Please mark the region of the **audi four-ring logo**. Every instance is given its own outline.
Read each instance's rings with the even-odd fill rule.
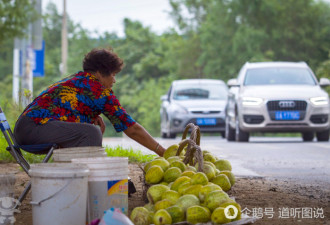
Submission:
[[[280,101],[279,103],[279,107],[284,108],[294,108],[296,104],[295,103],[294,101]]]

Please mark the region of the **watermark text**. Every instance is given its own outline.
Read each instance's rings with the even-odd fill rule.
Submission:
[[[250,209],[246,207],[242,210],[242,214],[244,214],[248,216],[261,219],[262,218],[266,218],[270,219],[275,218],[288,219],[292,218],[297,219],[319,219],[319,218],[323,219],[324,217],[324,212],[323,208],[308,207],[294,208],[284,207],[276,209],[270,207],[268,208],[259,208],[261,207],[250,208]]]

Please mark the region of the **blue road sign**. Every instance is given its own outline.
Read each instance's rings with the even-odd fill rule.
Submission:
[[[33,73],[33,77],[44,77],[44,61],[45,47],[45,43],[43,39],[42,44],[42,49],[40,50],[34,50],[35,58]]]

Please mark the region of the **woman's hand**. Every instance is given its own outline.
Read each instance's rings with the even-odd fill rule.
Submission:
[[[164,147],[160,146],[158,148],[156,147],[155,153],[162,157],[163,156],[166,149]]]
[[[100,126],[100,127],[102,134],[104,133],[105,129],[105,124],[102,117],[100,116],[99,116],[95,119],[94,124],[99,126]]]
[[[136,123],[134,125],[126,129],[124,132],[127,136],[131,138],[140,144],[146,147],[160,156],[163,156],[165,149],[148,133],[140,124]]]

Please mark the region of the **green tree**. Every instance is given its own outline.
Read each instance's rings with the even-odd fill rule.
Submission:
[[[43,38],[45,42],[45,59],[44,64],[45,72],[45,76],[43,77],[34,78],[34,97],[36,96],[48,86],[61,78],[61,74],[59,68],[61,60],[61,29],[62,17],[59,13],[54,3],[50,3],[46,6],[46,10],[43,13]]]
[[[43,37],[45,41],[45,77],[35,78],[34,81],[34,95],[37,95],[49,85],[62,78],[60,70],[61,58],[61,37],[62,15],[58,11],[54,3],[49,3],[46,8],[46,10],[43,15]],[[98,39],[94,39],[90,37],[92,34],[78,23],[74,23],[68,15],[68,39],[69,43],[68,56],[68,74],[63,76],[67,76],[82,69],[82,60],[85,54],[94,47],[97,47]]]
[[[137,122],[144,126],[151,135],[156,135],[156,136],[160,135],[160,103],[161,105],[160,97],[166,93],[172,81],[171,77],[170,76],[157,79],[150,79],[144,82],[143,88],[138,90],[133,96],[125,95],[121,96],[120,100],[124,107],[127,105],[130,109],[135,111],[129,112]]]
[[[205,10],[211,3],[212,5],[212,0],[170,0],[172,11],[170,14],[175,21],[182,34],[174,39],[171,44],[172,45],[168,54],[172,56],[176,60],[172,63],[176,66],[177,70],[175,72],[179,78],[183,79],[200,78],[208,78],[212,77],[212,74],[205,73],[204,66],[205,68],[205,63],[199,60],[202,53],[200,34],[200,26],[204,23],[206,16],[207,11]]]
[[[328,59],[321,63],[319,67],[317,68],[316,72],[316,76],[319,78],[326,78],[330,79],[330,49],[329,51],[329,55]],[[325,89],[330,95],[330,87],[326,87]]]
[[[25,30],[28,24],[33,21],[38,17],[33,7],[33,3],[29,0],[2,0],[0,3],[0,31],[1,29],[0,36],[0,44],[6,39],[11,39],[15,37],[21,37],[25,35]]]
[[[137,21],[133,21],[126,18],[124,20],[125,40],[122,41],[121,46],[118,46],[116,49],[119,55],[122,56],[125,62],[125,66],[121,74],[130,75],[138,84],[142,80],[148,78],[146,76],[159,77],[159,71],[154,67],[156,59],[155,58],[159,56],[155,51],[158,42],[157,37],[150,29],[149,27],[143,27],[141,23]],[[136,63],[141,62],[144,58],[148,58],[152,61],[148,62],[144,61],[144,68],[149,70],[152,74],[145,73],[141,73],[141,67],[137,66]]]
[[[241,23],[240,20],[244,20],[234,11],[235,6],[234,2],[227,3],[226,1],[216,1],[212,6],[207,9],[208,13],[204,22],[200,28],[200,33],[202,53],[199,59],[199,62],[205,64],[204,71],[206,74],[210,74],[214,78],[219,78],[225,80],[230,78],[234,74],[235,74],[244,62],[252,59],[253,58],[259,61],[263,61],[264,56],[260,44],[263,42],[265,34],[263,30],[259,30],[247,25]]]
[[[132,21],[128,19],[124,19],[125,33],[125,38],[119,41],[120,45],[114,49],[123,60],[124,60],[125,66],[120,74],[117,75],[117,83],[113,90],[124,107],[133,118],[140,123],[151,124],[145,121],[157,121],[159,118],[159,113],[155,113],[155,111],[159,111],[159,106],[155,107],[160,103],[160,97],[166,90],[158,86],[163,84],[164,80],[160,81],[161,77],[167,77],[169,72],[167,68],[161,66],[164,62],[164,51],[165,46],[162,46],[163,40],[152,32],[151,32],[149,27],[143,27],[141,23],[137,21]],[[157,124],[155,122],[153,126],[146,125],[147,130],[152,129]],[[155,98],[152,100],[149,98]]]
[[[35,11],[33,7],[33,2],[26,0],[2,0],[0,3],[0,60],[0,64],[1,72],[0,77],[1,81],[0,88],[0,95],[2,99],[12,99],[12,83],[13,55],[14,37],[24,37],[28,24],[38,18],[38,16]]]
[[[235,0],[232,8],[236,10],[236,15],[241,15],[242,19],[240,24],[247,26],[259,31],[263,31],[265,35],[259,44],[263,52],[270,51],[274,52],[274,59],[288,61],[305,61],[315,69],[321,61],[327,58],[328,51],[330,48],[330,8],[329,4],[320,1],[308,0],[294,1],[296,0],[262,1],[258,0],[252,1],[239,1]]]
[[[200,56],[196,62],[191,62],[192,65],[197,65],[201,66],[205,75],[226,80],[231,77],[235,76],[240,67],[247,61],[263,61],[267,60],[276,61],[306,61],[314,70],[323,61],[327,58],[328,51],[330,48],[330,9],[328,4],[321,1],[307,0],[298,1],[290,0],[270,0],[266,1],[258,0],[211,0],[207,1],[197,0],[171,0],[173,10],[172,15],[176,20],[179,27],[185,35],[192,31],[200,38]],[[194,26],[186,24],[190,17],[196,21]],[[185,12],[183,8],[188,9],[188,17]],[[187,27],[191,28],[187,32]]]
[[[182,32],[186,33],[192,31],[190,30],[198,31],[198,30],[200,26],[204,21],[207,13],[207,8],[214,3],[214,0],[170,0],[170,4],[172,8],[172,10],[170,14]]]
[[[0,76],[1,81],[0,84],[0,95],[2,99],[10,99],[11,101],[12,95],[12,75],[13,63],[12,65],[13,57],[13,45],[14,47],[13,39],[5,39],[0,45],[0,67],[1,71]]]

